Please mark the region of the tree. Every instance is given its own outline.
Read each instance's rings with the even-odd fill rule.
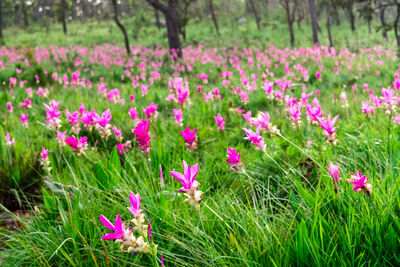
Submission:
[[[181,44],[180,45],[179,30],[178,17],[177,8],[177,4],[178,0],[168,0],[167,4],[162,3],[157,0],[145,0],[155,8],[160,11],[164,14],[166,20],[167,32],[168,41],[171,54],[175,57],[182,57]]]
[[[128,36],[125,28],[121,22],[119,21],[118,12],[118,5],[117,0],[111,0],[111,2],[113,6],[114,16],[114,20],[117,25],[120,29],[123,34],[125,43],[126,51],[129,56],[130,54],[130,48]]]
[[[65,13],[67,9],[67,7],[66,0],[61,0],[60,17],[62,23],[64,35],[65,34],[66,36],[67,32],[67,28],[66,17]]]
[[[159,29],[161,28],[161,24],[158,11],[156,8],[153,8],[155,13],[155,23],[157,28]]]
[[[219,37],[220,35],[219,28],[217,19],[215,13],[213,4],[213,0],[208,0],[209,4],[209,8],[211,16],[216,32]]]
[[[287,21],[289,29],[290,35],[290,42],[292,47],[294,47],[295,39],[293,28],[293,25],[295,21],[295,14],[297,3],[298,5],[297,0],[280,0],[279,2],[284,9],[286,13]]]
[[[354,0],[344,0],[344,7],[347,11],[348,12],[349,20],[351,26],[351,30],[354,31],[355,31],[355,16],[353,12],[353,8]]]
[[[22,6],[22,10],[24,22],[24,26],[27,27],[29,26],[28,15],[27,13],[25,1],[22,1],[21,6]]]
[[[386,22],[385,24],[385,7],[384,9],[383,4],[382,2],[384,1],[379,1],[379,7],[378,7],[379,9],[381,25],[383,26],[382,33],[384,39],[387,39],[387,32],[384,26],[385,26]]]
[[[3,36],[2,28],[3,28],[2,13],[2,1],[4,0],[0,0],[0,42],[2,42]]]
[[[310,15],[312,31],[313,41],[314,44],[318,44],[319,43],[318,38],[318,25],[317,18],[315,10],[315,1],[313,0],[308,0],[308,6]]]
[[[261,19],[254,2],[254,0],[248,0],[250,6],[256,22],[257,28],[259,31],[260,29],[260,23]]]

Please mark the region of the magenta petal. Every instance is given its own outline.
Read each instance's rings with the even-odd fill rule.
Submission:
[[[193,166],[190,169],[190,170],[191,175],[190,180],[191,185],[194,181],[197,175],[199,169],[199,165],[197,164]]]
[[[100,214],[100,216],[99,216],[102,223],[105,227],[111,230],[115,230],[115,227],[114,226],[104,215]]]
[[[121,238],[121,234],[117,233],[110,233],[105,235],[100,239],[105,240],[112,240]]]
[[[170,173],[174,178],[178,180],[183,184],[185,184],[185,179],[184,175],[178,172],[174,171],[170,171]]]

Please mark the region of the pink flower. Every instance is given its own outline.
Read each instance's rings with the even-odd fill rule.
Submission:
[[[88,147],[87,141],[87,137],[81,137],[78,139],[77,140],[74,136],[70,136],[65,139],[65,143],[73,149],[73,151],[78,153],[78,155],[84,154],[84,152]]]
[[[360,170],[357,170],[357,174],[351,173],[351,177],[350,179],[346,179],[347,182],[354,184],[353,189],[353,191],[362,192],[363,192],[367,195],[371,195],[370,194],[372,190],[372,185],[367,183],[369,179],[369,178],[364,175],[361,174]]]
[[[362,112],[368,117],[374,115],[375,111],[375,107],[373,106],[369,106],[369,101],[363,101],[362,104]]]
[[[65,144],[66,136],[66,132],[68,131],[60,132],[62,131],[58,131],[57,134],[57,139],[59,143],[60,146],[64,146]]]
[[[43,160],[49,159],[48,158],[48,149],[45,149],[42,145],[42,151],[41,156]]]
[[[400,114],[398,115],[393,117],[393,119],[395,123],[400,124]]]
[[[315,75],[315,76],[319,81],[321,78],[321,73],[320,72],[316,72]]]
[[[326,120],[322,119],[319,119],[320,125],[320,127],[324,129],[323,135],[324,134],[326,138],[328,143],[333,143],[334,145],[339,141],[335,139],[338,137],[337,136],[335,132],[339,127],[335,127],[335,123],[336,123],[339,116],[340,115],[338,115],[332,119],[331,118],[331,114],[329,113],[327,118]]]
[[[221,116],[218,112],[217,116],[214,116],[215,121],[216,119],[216,124],[218,128],[218,130],[222,131],[223,130],[225,129],[225,121],[226,117],[224,116],[225,117],[221,117]]]
[[[322,118],[323,112],[321,109],[321,107],[319,105],[313,106],[307,103],[306,106],[306,112],[308,120],[312,122],[313,123],[318,124],[320,118]]]
[[[146,96],[148,92],[149,86],[150,85],[146,85],[142,84],[141,87],[142,97]]]
[[[228,146],[227,153],[228,158],[226,161],[231,164],[230,170],[239,169],[242,165],[242,163],[240,161],[241,156],[241,152],[238,153],[235,148],[229,148]]]
[[[127,141],[124,143],[118,143],[116,146],[119,155],[124,154],[122,153],[126,152],[131,149],[131,141]]]
[[[258,150],[264,152],[266,151],[266,146],[264,142],[264,138],[260,135],[260,128],[257,128],[256,132],[253,131],[245,128],[242,128],[245,132],[247,136],[247,137],[243,138],[246,140],[250,140],[252,144],[253,144],[256,146],[256,150]]]
[[[28,99],[25,99],[24,102],[21,102],[20,105],[22,108],[26,108],[30,109],[32,106],[32,101]]]
[[[8,132],[5,136],[6,144],[7,146],[11,146],[15,145],[15,139],[10,137],[9,133]]]
[[[115,135],[117,140],[120,142],[123,140],[122,134],[122,130],[117,128],[118,127],[113,126],[115,127],[112,127],[112,129]]]
[[[339,165],[337,164],[330,163],[328,170],[329,175],[331,176],[332,180],[334,183],[340,180],[339,174],[340,175]]]
[[[124,236],[126,232],[125,227],[126,222],[122,223],[119,213],[118,215],[117,213],[116,219],[114,225],[104,216],[101,213],[100,215],[100,220],[105,227],[109,229],[114,231],[114,233],[109,233],[105,235],[100,239],[105,240],[113,240],[124,239]]]
[[[180,133],[184,139],[185,140],[185,144],[188,150],[188,151],[193,152],[197,147],[197,143],[198,137],[196,136],[197,128],[194,128],[192,132],[190,129],[190,126],[186,126],[188,127],[183,131],[180,131]]]
[[[140,195],[138,192],[136,195],[132,192],[130,192],[130,196],[129,198],[131,205],[131,207],[128,207],[128,210],[135,216],[133,217],[138,217],[142,214],[142,210],[140,209],[141,199]]]
[[[50,103],[50,105],[43,103],[46,109],[46,116],[47,120],[45,121],[48,125],[48,128],[52,130],[56,130],[60,128],[61,126],[61,121],[59,118],[59,117],[62,113],[63,112],[58,110],[59,108],[60,102],[54,101],[56,100],[51,100]]]
[[[197,209],[201,208],[200,207],[200,203],[202,200],[201,195],[204,193],[200,191],[197,191],[197,189],[200,185],[195,179],[197,175],[199,168],[198,164],[195,165],[191,167],[184,161],[183,162],[184,173],[183,174],[175,171],[170,171],[170,173],[174,178],[178,180],[182,183],[182,187],[180,188],[179,192],[185,192],[183,193],[189,198],[184,201],[187,202]]]
[[[110,131],[111,125],[109,124],[112,118],[109,108],[102,113],[102,116],[100,116],[95,113],[93,117],[94,117],[94,122],[96,123],[96,127],[99,131],[99,132],[103,139],[104,138],[108,138],[111,134],[111,129]]]
[[[151,150],[150,146],[149,148],[151,137],[149,136],[149,132],[150,126],[149,121],[146,119],[144,119],[139,122],[137,126],[132,132],[137,136],[136,139],[139,143],[140,148],[141,146],[141,150],[146,156]]]
[[[145,114],[147,119],[152,119],[157,117],[158,113],[157,111],[158,105],[153,103],[154,102],[150,103],[147,107],[143,109],[143,111]]]
[[[22,126],[26,128],[28,128],[28,118],[29,114],[26,114],[22,113],[20,117],[21,123],[22,121]]]
[[[183,126],[183,115],[181,107],[180,109],[173,109],[173,111],[176,123],[179,126]]]
[[[7,108],[10,113],[13,112],[13,107],[11,102],[7,102],[7,104],[6,102]]]

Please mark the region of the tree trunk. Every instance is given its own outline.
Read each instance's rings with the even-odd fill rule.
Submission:
[[[211,15],[214,25],[217,35],[220,36],[219,28],[217,19],[215,13],[213,4],[213,0],[209,0],[209,7]]]
[[[161,24],[158,11],[155,7],[154,10],[155,12],[156,26],[158,29],[161,29]]]
[[[29,23],[28,16],[26,8],[25,3],[24,1],[21,2],[23,15],[24,22],[24,26],[27,27],[29,26]]]
[[[350,25],[351,25],[351,29],[354,33],[355,29],[355,17],[353,11],[353,4],[350,0],[348,4],[346,4],[346,8],[348,12]]]
[[[397,47],[397,54],[398,60],[400,57],[400,37],[398,29],[399,25],[400,13],[400,4],[395,0],[395,2],[397,6],[397,12],[395,20],[393,24],[394,31],[396,39]]]
[[[14,24],[15,26],[19,25],[19,20],[20,22],[19,15],[19,3],[16,1],[14,1]]]
[[[254,5],[254,0],[248,0],[252,10],[253,15],[254,15],[257,27],[257,30],[260,30],[260,23],[261,19],[256,8],[255,3]]]
[[[61,17],[63,29],[64,34],[67,35],[67,30],[66,15],[65,15],[67,7],[66,2],[66,0],[61,0]]]
[[[0,0],[0,43],[2,43],[3,35],[2,29],[3,29],[2,13],[2,1],[4,0]]]
[[[177,0],[168,0],[168,6],[161,3],[157,0],[145,0],[155,8],[164,13],[166,22],[168,42],[169,43],[170,53],[175,57],[181,58],[182,54],[179,35],[179,26],[177,10]]]
[[[379,5],[380,19],[382,26],[383,26],[382,33],[384,39],[387,39],[387,33],[384,27],[386,25],[385,20],[385,9],[382,4],[382,1],[379,1]]]
[[[170,52],[180,58],[182,57],[181,45],[180,44],[179,31],[178,16],[176,6],[177,8],[177,0],[169,0],[168,7],[168,9],[165,15],[166,20],[167,32],[168,40],[169,44]]]
[[[327,28],[329,41],[330,47],[333,47],[334,46],[333,43],[331,31],[331,23],[330,14],[327,14],[326,25]]]
[[[318,44],[319,43],[318,38],[318,30],[317,19],[315,9],[315,4],[314,0],[308,0],[309,11],[310,15],[312,30],[313,42],[314,44]]]
[[[117,0],[111,0],[113,6],[114,14],[114,20],[115,22],[122,32],[124,37],[125,45],[127,54],[130,55],[130,48],[128,36],[125,28],[121,23],[119,20],[118,15],[118,7]]]

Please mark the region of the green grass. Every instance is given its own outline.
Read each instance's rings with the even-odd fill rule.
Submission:
[[[320,103],[326,113],[340,114],[338,135],[339,143],[335,148],[326,143],[319,127],[309,125],[303,113],[303,124],[297,132],[293,130],[282,105],[267,99],[260,83],[257,91],[250,95],[250,104],[242,105],[238,96],[232,96],[229,88],[223,88],[215,65],[196,62],[192,73],[187,72],[193,104],[184,108],[184,126],[198,127],[199,147],[193,154],[186,150],[178,127],[172,119],[172,109],[175,105],[164,100],[168,93],[168,81],[171,71],[166,67],[161,70],[162,80],[154,83],[146,97],[140,98],[140,88],[132,88],[130,81],[119,79],[124,69],[115,65],[108,69],[98,65],[88,66],[96,73],[93,77],[81,71],[83,76],[92,80],[93,90],[82,89],[75,93],[55,83],[48,99],[33,97],[33,109],[29,111],[29,130],[21,126],[19,116],[22,110],[18,105],[26,96],[22,90],[16,90],[15,99],[11,100],[6,86],[1,87],[0,105],[3,113],[6,101],[13,101],[16,111],[2,120],[1,148],[4,153],[8,151],[4,144],[4,134],[9,131],[17,142],[17,149],[39,151],[42,145],[48,148],[53,169],[49,176],[39,170],[37,175],[46,182],[36,193],[41,199],[34,202],[17,188],[16,193],[29,210],[30,216],[24,219],[15,217],[23,225],[17,230],[0,230],[0,237],[4,248],[0,250],[0,261],[7,266],[46,266],[50,265],[93,266],[157,266],[162,252],[167,266],[368,266],[382,265],[395,266],[399,264],[400,204],[399,164],[400,160],[399,129],[392,124],[390,139],[387,134],[388,116],[380,109],[373,118],[366,119],[361,110],[361,102],[370,97],[361,90],[365,82],[377,94],[391,83],[398,64],[385,56],[381,59],[386,63],[379,67],[371,64],[371,71],[364,70],[360,77],[345,69],[338,75],[328,71],[334,68],[335,59],[323,57],[322,62],[325,68],[321,82],[315,80],[314,75],[319,66],[310,60],[305,64],[311,77],[307,83],[307,92],[321,90]],[[153,101],[159,105],[159,118],[151,124],[152,150],[148,159],[141,154],[136,143],[133,150],[118,159],[112,149],[117,142],[113,137],[96,145],[96,151],[88,150],[85,156],[78,156],[68,148],[60,149],[55,139],[56,134],[46,129],[43,103],[51,99],[61,100],[61,110],[77,110],[82,103],[100,113],[110,106],[113,117],[111,124],[122,127],[125,140],[133,140],[132,125],[127,113],[129,106],[137,106],[139,111]],[[99,221],[99,213],[113,219],[118,212],[124,221],[130,220],[128,195],[130,191],[141,194],[144,213],[151,222],[155,243],[159,245],[157,259],[141,254],[134,256],[120,251],[117,243],[100,239],[108,231]],[[30,34],[14,29],[6,30],[6,42],[8,46],[89,45],[107,43],[123,44],[120,34],[113,24],[93,22],[89,25],[70,24],[70,35],[64,38],[58,25],[52,25],[47,33],[34,28]],[[243,48],[253,45],[252,39],[258,40],[255,47],[263,49],[271,42],[279,47],[289,46],[286,25],[268,26],[265,31],[256,32],[254,22],[234,28],[226,24],[222,31],[226,46]],[[247,141],[241,127],[247,127],[242,118],[230,111],[231,101],[234,108],[240,105],[247,111],[269,111],[272,123],[280,129],[283,137],[263,135],[267,144],[267,153],[258,151]],[[205,195],[199,213],[184,203],[184,196],[176,193],[181,185],[168,172],[172,170],[182,171],[182,158],[191,165],[199,163],[200,169],[197,178]],[[371,179],[373,190],[370,197],[352,190],[351,185],[342,180],[337,195],[326,170],[330,161],[339,163],[343,180],[358,169]],[[368,35],[363,25],[354,36],[345,25],[333,29],[337,44],[355,49],[382,43],[379,33]],[[133,93],[137,99],[135,104],[110,104],[96,93],[99,77],[104,77],[108,89],[119,88],[124,99]],[[202,83],[189,75],[202,72],[209,73],[209,84],[201,86],[206,92],[218,86],[223,96],[222,102],[204,102],[194,89]],[[197,39],[218,46],[210,24],[202,26],[189,25],[189,43]],[[225,161],[227,146],[241,150],[245,172],[233,173]],[[155,45],[159,40],[165,45],[165,32],[148,27],[141,30],[139,41],[131,44]],[[310,46],[311,34],[305,24],[302,31],[296,30],[297,45],[303,47]],[[28,80],[43,69],[55,71],[54,64],[44,63],[23,70]],[[350,107],[345,111],[338,102],[333,102],[333,94],[347,91]],[[227,116],[226,131],[218,132],[212,115]],[[367,55],[358,54],[353,63],[353,69],[369,62]],[[2,82],[15,75],[13,64],[0,75]],[[277,79],[283,76],[283,63],[272,69]],[[165,187],[159,187],[159,165],[164,171]],[[261,75],[262,71],[243,64],[244,71]],[[95,133],[88,134],[91,147],[99,136]],[[353,97],[351,87],[353,83],[358,83],[358,93]],[[301,89],[299,85],[290,94],[300,98]],[[230,84],[241,85],[239,77],[235,74]],[[313,148],[305,149],[307,140],[313,140]],[[69,64],[63,64],[60,73],[65,72]],[[302,58],[289,60],[294,66]],[[301,165],[307,161],[311,171]],[[381,70],[381,76],[376,76],[375,69]],[[385,46],[396,49],[390,41]],[[64,118],[63,129],[69,129]],[[388,156],[388,141],[392,147]],[[241,43],[232,40],[243,39]]]

